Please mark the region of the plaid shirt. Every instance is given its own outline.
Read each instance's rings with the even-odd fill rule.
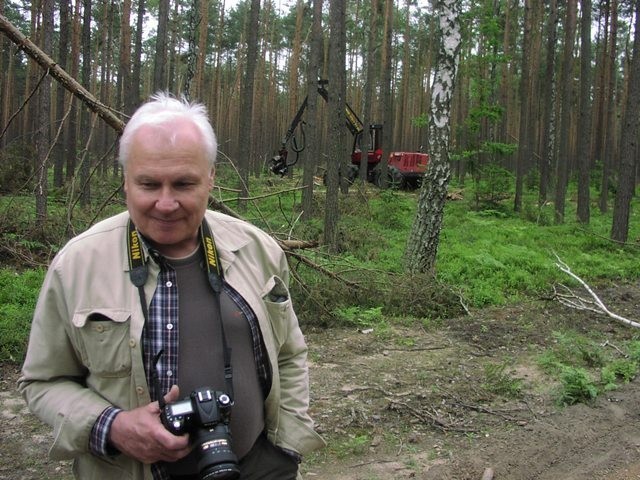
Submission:
[[[170,390],[171,385],[179,383],[177,377],[179,332],[178,291],[175,271],[161,258],[156,255],[156,260],[161,266],[156,289],[149,308],[149,318],[143,330],[142,339],[145,371],[151,400],[155,401]],[[224,281],[223,288],[242,312],[249,322],[253,340],[255,361],[261,386],[265,397],[270,387],[270,373],[257,318],[254,312],[241,295]],[[115,407],[107,407],[99,417],[93,427],[90,439],[90,450],[96,455],[113,455],[119,453],[108,443],[108,433],[115,417],[122,409]],[[168,480],[171,478],[160,463],[151,465],[154,480]],[[156,391],[153,368],[154,357],[162,349],[163,353],[158,362],[156,368],[161,392]]]

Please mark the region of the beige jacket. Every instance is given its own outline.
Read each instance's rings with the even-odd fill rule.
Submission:
[[[32,412],[54,428],[54,441],[49,454],[52,459],[75,459],[74,472],[77,478],[106,480],[151,479],[150,468],[123,455],[110,458],[100,458],[89,453],[89,436],[97,417],[109,404],[130,410],[150,402],[140,345],[144,320],[137,290],[129,280],[127,255],[126,232],[129,215],[125,212],[97,224],[69,242],[56,256],[47,273],[34,314],[28,351],[18,386]],[[257,315],[273,373],[272,388],[265,402],[265,409],[268,438],[277,445],[304,455],[323,446],[324,442],[313,430],[313,423],[307,413],[309,397],[306,345],[290,300],[287,286],[289,273],[285,255],[272,238],[252,225],[219,213],[208,211],[206,215],[215,239],[226,281],[242,295]],[[159,267],[150,260],[150,274],[145,286],[148,303],[154,294]],[[89,316],[97,313],[109,318],[113,322],[86,322]],[[288,297],[287,301],[275,303],[269,300],[271,294]]]

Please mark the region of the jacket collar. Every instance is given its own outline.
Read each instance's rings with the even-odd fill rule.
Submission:
[[[230,228],[230,224],[239,220],[228,217],[232,220],[227,220],[225,215],[217,219],[217,213],[208,211],[205,215],[212,232],[224,274],[234,262],[236,258],[237,252],[251,242],[251,238],[242,230],[235,228]],[[150,248],[147,241],[140,235],[144,255],[147,261],[154,259],[149,263],[152,270],[155,270],[154,266],[158,264],[153,252]],[[128,272],[129,268],[128,259],[123,257],[123,270]],[[129,215],[124,211],[123,218],[126,224],[129,220]],[[125,253],[127,250],[126,243],[127,239],[125,234],[122,241],[125,243]]]

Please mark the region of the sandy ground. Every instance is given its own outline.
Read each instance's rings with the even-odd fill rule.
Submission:
[[[554,400],[555,382],[540,371],[536,360],[554,341],[553,332],[571,329],[607,343],[606,349],[638,337],[636,331],[594,313],[571,311],[552,302],[538,301],[526,304],[475,312],[470,316],[447,320],[427,329],[417,325],[379,328],[372,331],[342,330],[307,331],[312,387],[312,413],[328,445],[326,449],[307,458],[303,465],[304,479],[317,480],[342,479],[351,480],[400,479],[481,480],[484,473],[493,472],[493,480],[623,480],[640,479],[640,379],[600,395],[593,404],[560,408]],[[5,364],[0,371],[0,453],[0,479],[71,479],[70,462],[51,462],[46,458],[51,432],[29,413],[14,388],[19,367]],[[611,287],[599,293],[612,310],[637,320],[640,313],[640,286]],[[518,381],[522,388],[519,395],[498,394],[487,384],[487,365],[504,377]]]

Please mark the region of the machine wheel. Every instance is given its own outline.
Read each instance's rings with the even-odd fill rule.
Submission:
[[[387,187],[391,189],[401,189],[405,188],[405,179],[401,172],[395,167],[389,166],[387,170]],[[378,187],[383,188],[382,175],[380,169],[376,169],[374,172],[374,182]]]
[[[412,190],[416,189],[420,189],[422,184],[422,177],[414,177],[410,178],[405,178],[405,187]]]
[[[389,188],[397,190],[405,188],[406,184],[405,178],[397,168],[389,166],[388,169],[388,184]]]
[[[346,180],[348,183],[348,185],[352,185],[357,178],[359,173],[359,170],[357,165],[352,164],[347,167]],[[322,176],[323,180],[323,184],[325,187],[327,183],[326,178],[327,180],[327,172],[325,171]]]
[[[346,178],[349,185],[352,185],[358,177],[359,173],[359,168],[358,166],[354,164],[350,164],[348,167],[347,172],[347,176]]]
[[[380,188],[381,188],[381,171],[379,167],[376,167],[371,173],[371,177],[370,181],[376,186]]]

